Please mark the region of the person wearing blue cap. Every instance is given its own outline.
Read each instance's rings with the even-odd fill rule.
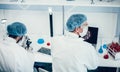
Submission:
[[[87,17],[83,14],[75,14],[71,16],[70,17],[67,22],[66,24],[67,28],[68,31],[73,33],[77,35],[79,36],[77,37],[83,37],[87,34],[88,30],[88,28]]]
[[[4,40],[1,42],[0,43],[0,72],[33,72],[34,59],[32,54],[30,53],[19,45],[18,44],[19,42],[22,38],[27,32],[27,28],[26,27],[23,23],[19,22],[15,22],[7,26],[7,31],[8,37]]]
[[[12,23],[12,24],[7,26],[7,28],[8,36],[12,38],[16,39],[17,44],[27,32],[26,26],[22,23],[18,22],[16,22]]]
[[[84,41],[83,37],[86,35],[88,28],[87,17],[83,14],[74,14],[70,16],[67,21],[66,24],[68,32],[67,34],[63,36],[59,36],[53,37],[52,42],[52,54],[53,60],[52,58],[53,62],[53,72],[87,72],[87,70],[97,69],[96,68],[98,67],[99,63],[97,52],[93,46],[89,43]]]

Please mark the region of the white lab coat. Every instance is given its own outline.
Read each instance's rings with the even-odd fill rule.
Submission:
[[[34,60],[32,59],[34,59],[32,54],[28,52],[23,48],[18,45],[15,40],[9,37],[7,38],[6,39],[6,40],[0,42],[0,72],[33,72],[33,70]]]
[[[99,61],[98,60],[98,56],[96,51],[94,47],[90,44],[84,41],[83,40],[82,38],[78,38],[78,36],[72,33],[71,33],[66,36],[57,36],[52,38],[52,48],[53,64],[53,72],[87,72],[87,69],[91,70],[92,69],[96,69],[98,66]]]

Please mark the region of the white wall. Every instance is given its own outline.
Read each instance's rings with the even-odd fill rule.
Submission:
[[[28,30],[28,34],[35,34],[33,33],[37,34],[44,35],[49,35],[50,37],[50,29],[49,24],[50,26],[49,21],[49,15],[48,11],[32,10],[5,10],[5,18],[7,18],[8,19],[7,24],[9,24],[15,21],[19,21],[25,23],[27,26]],[[111,37],[115,36],[116,29],[117,19],[117,13],[96,13],[80,12],[65,12],[65,16],[64,17],[65,21],[64,23],[65,25],[66,21],[71,14],[77,13],[81,13],[85,14],[88,18],[88,22],[90,26],[100,27],[99,28],[99,36],[102,37]],[[63,33],[63,20],[62,9],[60,13],[60,11],[58,12],[54,12],[53,15],[53,25],[54,35],[59,35]],[[0,18],[2,19],[3,15],[3,10],[0,10],[0,16],[1,14]]]
[[[53,31],[54,29],[54,35],[62,35],[63,33],[63,16],[62,11],[60,12],[55,12],[53,16],[53,29],[54,27]]]
[[[85,14],[88,18],[88,22],[90,26],[99,27],[99,36],[97,37],[101,38],[99,37],[106,38],[110,38],[114,37],[116,33],[117,17],[117,12],[112,11],[114,12],[113,13],[111,12],[107,12],[105,9],[106,9],[106,8],[103,10],[100,8],[101,9],[97,9],[98,8],[94,9],[92,10],[88,8],[87,10],[86,7],[76,7],[76,9],[70,9],[72,10],[71,12],[69,9],[69,7],[64,9],[67,9],[69,10],[67,10],[65,10],[64,15],[64,24],[63,22],[63,18],[62,7],[58,8],[60,9],[56,8],[57,9],[60,11],[55,11],[53,8],[53,25],[54,35],[62,35],[63,33],[63,28],[64,26],[62,25],[65,25],[68,18],[71,14],[77,13],[81,13]],[[46,36],[50,37],[50,29],[49,18],[49,14],[48,10],[43,8],[43,10],[27,10],[11,9],[5,9],[5,16],[3,15],[3,11],[1,8],[0,13],[0,19],[5,18],[3,17],[7,18],[7,23],[5,24],[9,24],[15,21],[19,21],[25,23],[28,29],[28,33],[31,37],[32,36],[34,43],[37,43],[37,39],[41,38],[45,38],[43,37],[44,35],[46,39],[47,38]],[[45,39],[46,42],[49,42],[50,41],[49,37],[48,40]],[[37,45],[39,46],[35,45],[39,48],[41,46]],[[40,9],[37,6],[35,7],[38,9]],[[111,9],[108,9],[108,11],[111,11]],[[96,11],[97,10],[95,9],[99,10],[97,11]],[[68,11],[70,12],[66,12]],[[4,31],[0,31],[2,32]],[[82,11],[79,11],[80,10]],[[1,28],[0,29],[2,30]],[[104,11],[105,10],[105,12]]]
[[[5,13],[6,11],[5,17],[8,19],[7,24],[9,24],[16,21],[22,22],[27,26],[28,30],[28,34],[35,34],[33,33],[37,34],[41,34],[42,36],[42,34],[47,35],[51,34],[49,32],[49,21],[48,16],[49,18],[48,13],[49,12],[43,11],[37,11],[23,10],[6,10]]]
[[[1,19],[4,19],[4,11],[2,10],[0,10],[0,40],[3,40],[6,36],[6,23],[3,24],[1,21]]]

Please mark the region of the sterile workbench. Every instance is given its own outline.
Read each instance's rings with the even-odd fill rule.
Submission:
[[[109,59],[105,59],[101,56],[99,56],[99,62],[100,60],[99,66],[102,67],[113,67],[117,69],[116,72],[119,72],[120,64],[120,60],[114,60],[109,54]],[[38,62],[43,63],[51,63],[52,65],[52,57],[49,55],[48,55],[41,53],[38,52],[34,53],[35,58],[35,62],[37,62],[40,63]]]

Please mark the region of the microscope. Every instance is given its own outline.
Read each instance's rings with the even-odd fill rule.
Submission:
[[[30,39],[28,36],[23,36],[22,40],[18,43],[21,47],[25,48],[27,51],[32,51],[33,49],[31,46],[32,41]]]

